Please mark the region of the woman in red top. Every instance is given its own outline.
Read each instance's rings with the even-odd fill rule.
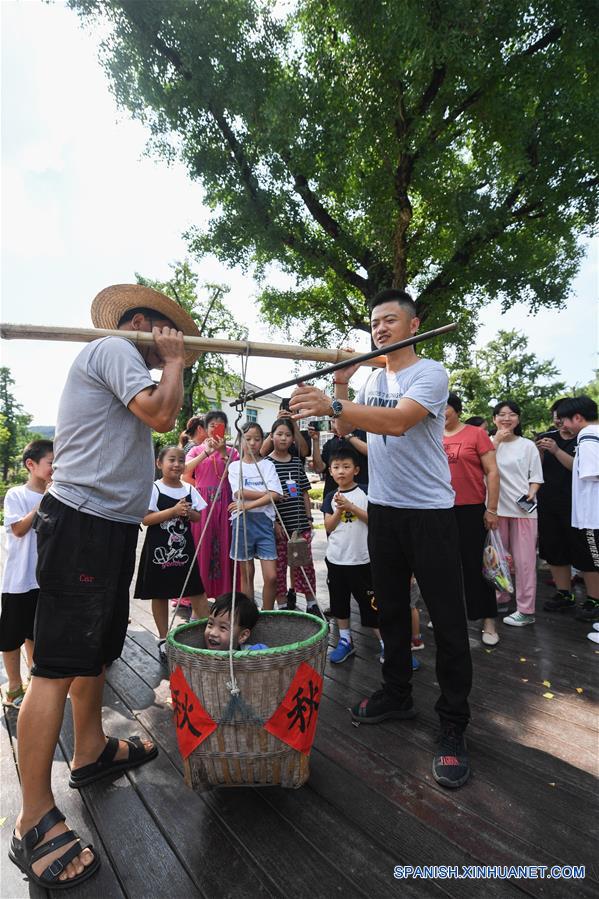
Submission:
[[[497,506],[499,493],[499,476],[496,463],[494,447],[487,433],[481,428],[462,423],[459,417],[462,411],[462,402],[455,393],[450,393],[446,407],[444,445],[448,458],[452,485],[456,494],[454,509],[458,526],[467,615],[470,620],[483,619],[482,641],[485,645],[494,646],[499,640],[496,628],[497,607],[495,590],[482,576],[483,549],[487,530],[498,528]],[[488,492],[488,501],[485,507],[485,498]]]

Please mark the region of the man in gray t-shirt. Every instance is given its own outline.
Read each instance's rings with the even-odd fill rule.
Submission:
[[[54,804],[51,789],[51,765],[68,693],[72,701],[75,737],[70,785],[78,788],[110,773],[147,762],[157,755],[157,747],[149,741],[128,741],[105,737],[101,717],[105,665],[120,656],[127,628],[130,583],[133,573],[139,522],[148,509],[153,477],[151,428],[164,433],[173,427],[183,399],[183,372],[186,356],[182,332],[199,335],[195,322],[173,301],[152,289],[136,285],[119,285],[102,291],[93,302],[92,315],[95,326],[122,330],[123,337],[100,338],[86,346],[72,365],[61,399],[57,424],[53,485],[40,504],[34,525],[38,539],[38,580],[40,587],[36,617],[33,675],[19,714],[19,764],[24,800],[10,848],[10,857],[34,882],[44,874],[43,885],[50,889],[77,883],[93,874],[99,864],[99,856],[70,832]],[[153,333],[153,342],[134,345],[125,335],[131,332]],[[163,368],[159,384],[153,383],[148,369]],[[49,839],[56,842],[44,856],[42,850]]]
[[[360,427],[368,433],[369,482],[368,539],[374,586],[384,647],[383,688],[351,709],[357,723],[372,724],[391,718],[410,718],[415,715],[411,693],[411,654],[410,579],[415,575],[434,626],[437,649],[437,672],[441,695],[435,706],[441,721],[440,745],[433,762],[434,778],[445,787],[457,788],[467,781],[470,769],[463,733],[469,721],[468,697],[471,687],[472,671],[464,607],[456,521],[453,513],[454,498],[447,459],[443,448],[444,414],[448,393],[448,377],[442,365],[431,360],[418,358],[412,345],[388,353],[385,368],[372,373],[353,403],[348,400],[348,382],[356,366],[335,371],[336,400],[312,386],[300,386],[292,396],[290,406],[296,417],[334,415],[343,434]],[[373,299],[371,321],[374,344],[382,350],[415,334],[420,324],[412,298],[405,292],[391,289],[382,292]]]

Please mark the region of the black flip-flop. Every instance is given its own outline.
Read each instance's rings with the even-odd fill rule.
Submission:
[[[109,736],[105,748],[95,763],[71,770],[69,781],[69,787],[77,789],[113,774],[137,767],[155,758],[158,754],[157,745],[147,751],[139,735],[124,740],[129,746],[129,753],[127,759],[115,760],[119,745],[119,739]]]
[[[76,831],[68,830],[40,845],[42,838],[54,825],[65,820],[65,816],[54,806],[49,812],[44,815],[38,824],[19,839],[13,834],[8,854],[11,861],[27,876],[29,880],[45,890],[57,890],[75,887],[92,876],[100,867],[100,859],[91,844],[83,845]],[[62,881],[58,879],[69,863],[86,849],[90,849],[95,858],[90,865],[85,867],[83,871],[72,878]],[[33,864],[61,847],[73,842],[76,843],[45,868],[39,876],[33,872]]]

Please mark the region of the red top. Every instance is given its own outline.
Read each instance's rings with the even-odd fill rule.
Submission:
[[[480,504],[485,502],[486,492],[484,473],[480,459],[482,455],[495,449],[486,431],[480,428],[469,425],[465,425],[458,433],[443,437],[443,442],[448,458],[452,486],[456,494],[455,501],[455,506]]]

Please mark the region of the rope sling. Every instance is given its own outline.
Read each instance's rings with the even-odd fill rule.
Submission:
[[[190,577],[216,505],[221,495],[225,478],[228,474],[234,450],[239,454],[239,475],[236,502],[235,553],[234,551],[231,609],[230,619],[231,623],[228,652],[229,676],[226,686],[232,696],[221,718],[219,723],[230,723],[235,719],[248,723],[263,723],[241,696],[234,669],[234,654],[237,650],[233,642],[237,589],[238,557],[240,527],[239,522],[241,518],[246,561],[248,557],[246,513],[242,512],[243,496],[243,433],[240,426],[240,422],[246,407],[246,395],[247,369],[250,347],[248,342],[244,356],[241,359],[241,369],[242,389],[239,395],[241,401],[238,405],[238,413],[234,424],[236,432],[235,442],[230,451],[225,447],[225,465],[198,541],[185,579],[170,620],[167,636],[172,632],[175,619],[182,599],[185,595]],[[288,542],[292,539],[284,523],[276,503],[271,495],[254,453],[248,445],[247,450],[258,473],[271,504]],[[301,570],[314,602],[317,602],[315,591],[302,564],[295,564]]]

